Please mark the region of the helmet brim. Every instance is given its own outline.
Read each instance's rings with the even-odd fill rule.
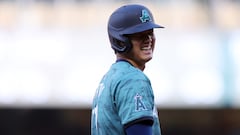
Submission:
[[[136,25],[132,27],[128,28],[121,32],[121,35],[126,35],[133,34],[141,32],[152,29],[157,28],[164,28],[163,26],[156,24],[152,22],[146,22],[148,23],[144,23],[137,25]]]

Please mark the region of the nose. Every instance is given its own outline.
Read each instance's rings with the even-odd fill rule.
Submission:
[[[148,40],[149,38],[150,42],[153,40],[153,36],[152,35],[148,35]]]

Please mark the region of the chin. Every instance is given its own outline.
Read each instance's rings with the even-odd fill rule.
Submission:
[[[144,60],[147,62],[151,60],[153,58],[151,57],[147,58]]]

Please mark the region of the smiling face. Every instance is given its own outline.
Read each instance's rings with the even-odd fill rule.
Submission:
[[[144,70],[145,66],[145,62],[146,63],[153,58],[153,53],[155,45],[155,38],[154,34],[153,29],[149,29],[151,30],[144,31],[142,32],[129,35],[128,36],[132,44],[132,47],[130,51],[125,54],[124,55],[124,59],[128,60],[131,64],[138,68],[142,70]]]

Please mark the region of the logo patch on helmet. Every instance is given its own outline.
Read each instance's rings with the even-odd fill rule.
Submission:
[[[142,16],[140,18],[141,22],[144,23],[149,21],[153,21],[152,20],[147,10],[143,9],[142,12]]]

